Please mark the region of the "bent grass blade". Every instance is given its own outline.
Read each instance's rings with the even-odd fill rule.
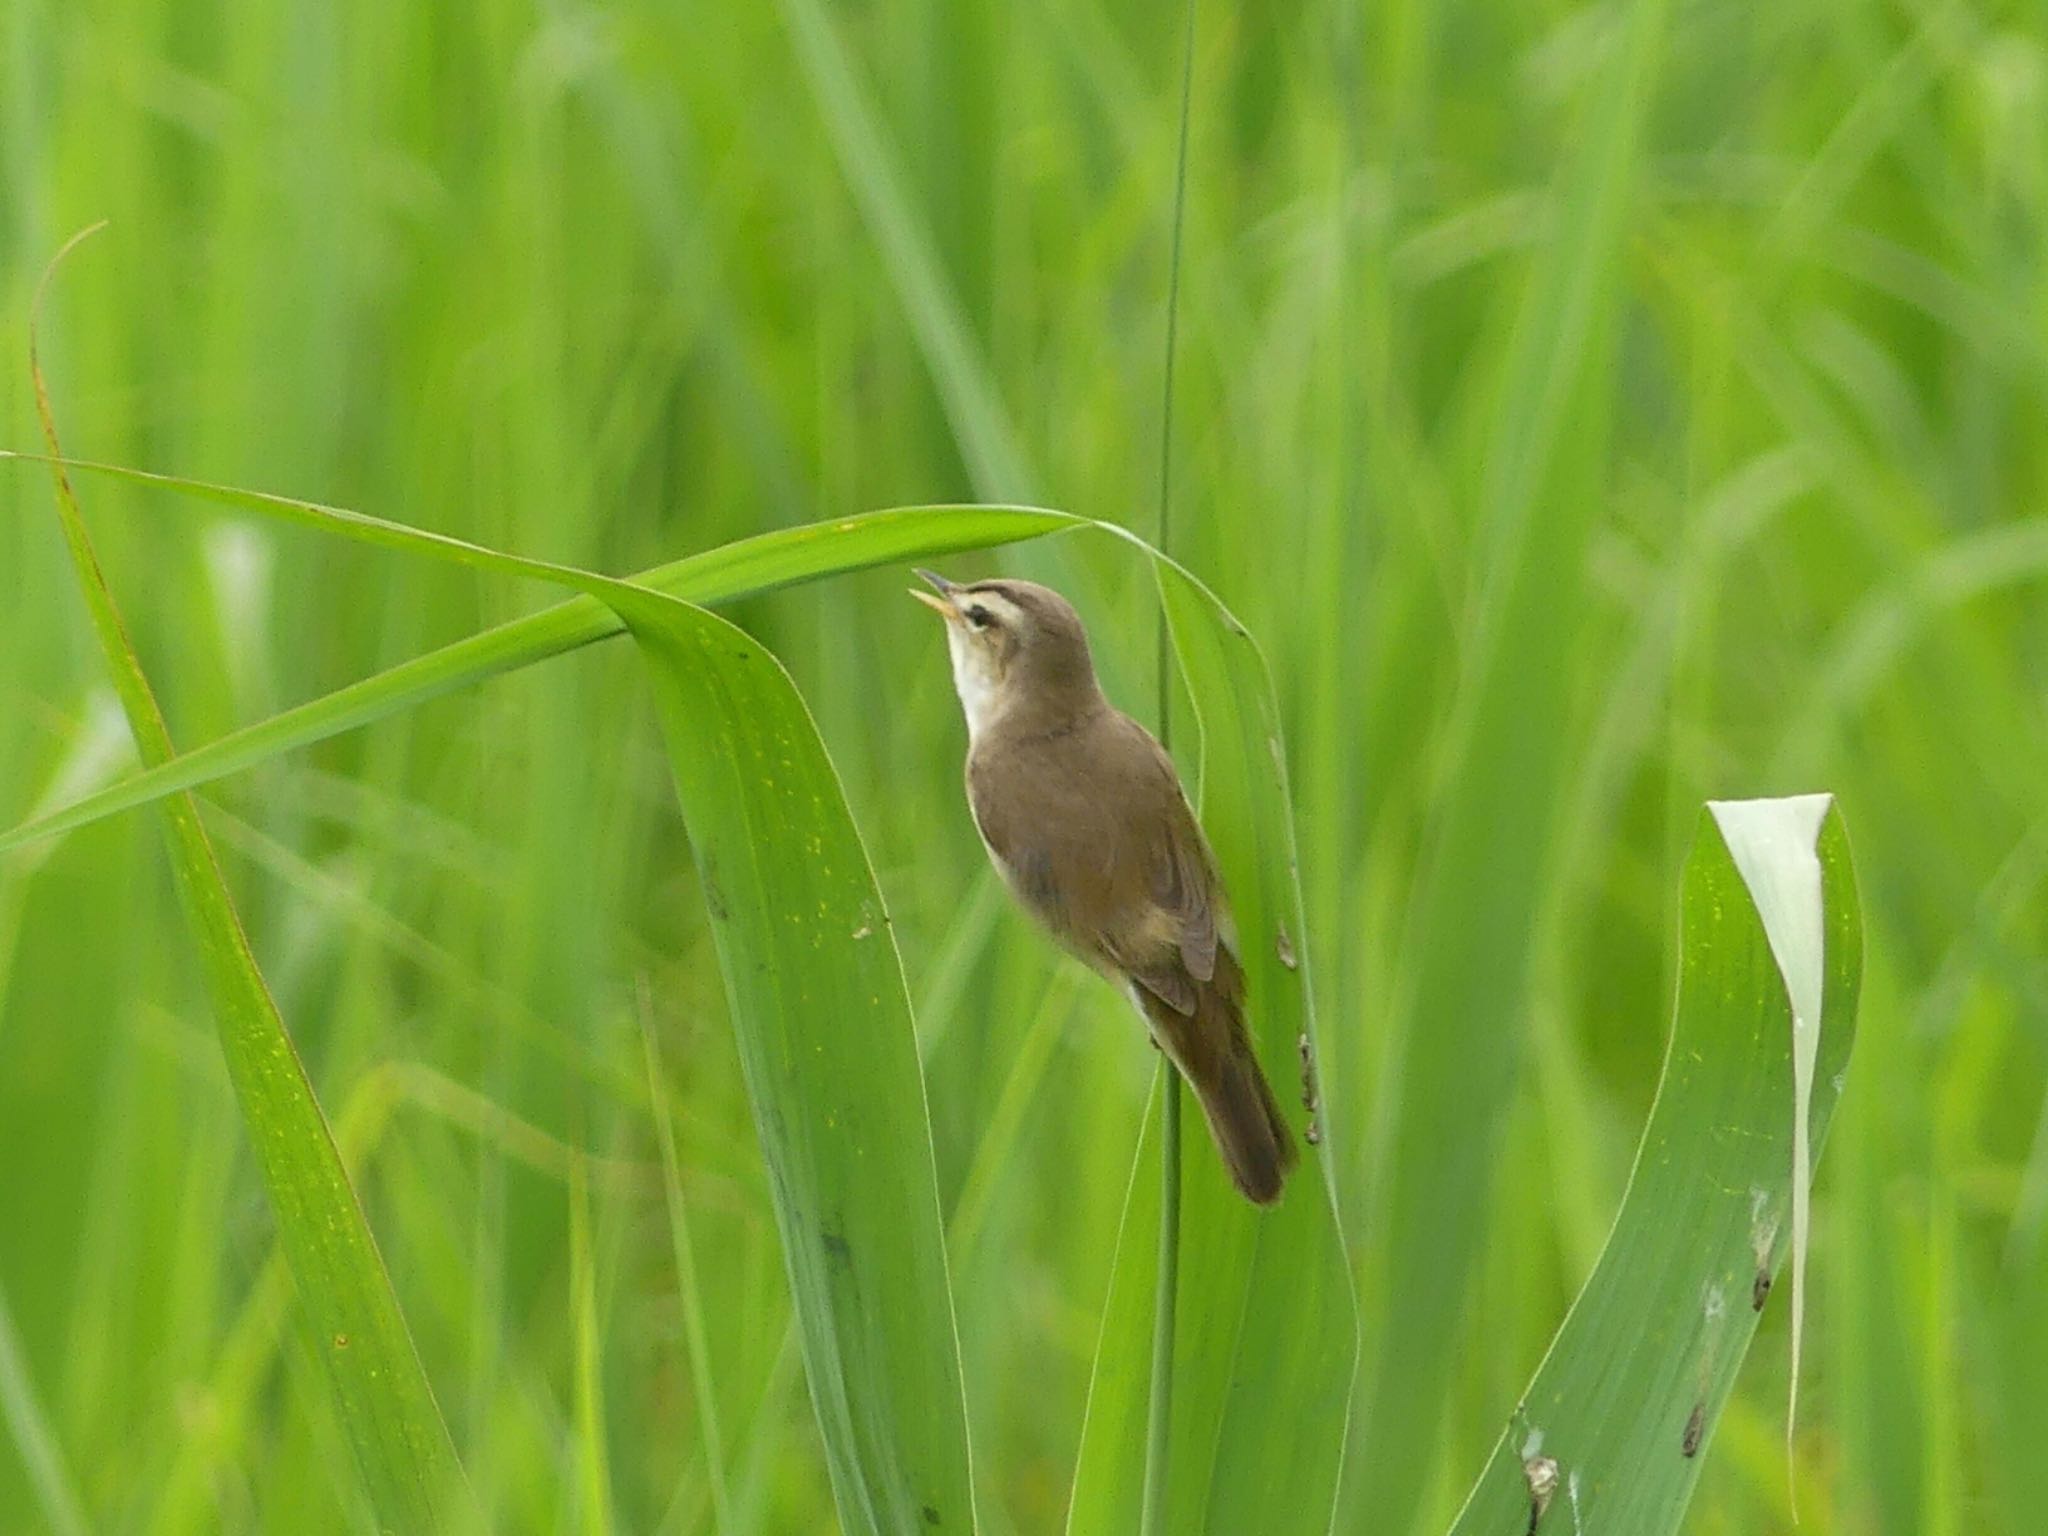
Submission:
[[[1477,1483],[1450,1536],[1520,1536],[1545,1509],[1544,1530],[1610,1530],[1657,1536],[1678,1531],[1717,1421],[1794,1237],[1796,1151],[1823,1142],[1851,1051],[1861,973],[1861,926],[1846,834],[1827,797],[1716,803],[1701,819],[1684,875],[1679,992],[1664,1073],[1628,1189],[1607,1245]],[[1803,1007],[1813,1007],[1811,1098],[1794,1110],[1807,1032],[1794,1023]],[[1798,890],[1817,860],[1819,888]]]

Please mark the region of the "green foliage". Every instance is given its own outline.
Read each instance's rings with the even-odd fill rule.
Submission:
[[[1259,637],[1288,754],[1327,1133],[1364,1336],[1344,1501],[1393,1536],[1446,1530],[1531,1379],[1610,1234],[1656,1085],[1676,969],[1677,879],[1703,800],[1831,788],[1853,828],[1869,953],[1856,1055],[1815,1188],[1799,1428],[1786,1450],[1789,1279],[1780,1283],[1698,1464],[1694,1536],[1787,1528],[1789,1473],[1814,1536],[2020,1536],[2039,1526],[2048,1377],[2048,1044],[2040,985],[2048,914],[2048,717],[2043,716],[2048,30],[2028,7],[1711,3],[1678,7],[1204,7],[1196,61],[1175,456],[1176,552]],[[929,6],[309,8],[25,0],[0,29],[0,446],[35,444],[21,333],[34,276],[73,228],[113,220],[53,294],[45,349],[72,446],[106,460],[312,494],[592,571],[726,558],[866,507],[1026,495],[1116,521],[1152,504],[1181,3]],[[645,681],[594,600],[543,610],[512,583],[203,513],[109,482],[88,504],[99,555],[189,766],[228,887],[351,1171],[489,1529],[814,1532],[835,1508],[739,1046]],[[330,1530],[361,1515],[347,1429],[296,1318],[266,1194],[159,842],[127,817],[0,856],[0,1529]],[[1008,915],[958,800],[959,724],[936,640],[879,543],[876,568],[788,592],[745,574],[696,590],[784,662],[812,713],[887,899],[915,1011],[982,1530],[1033,1536],[1065,1521],[1103,1330],[1153,1063],[1120,1002]],[[0,823],[47,815],[126,775],[122,730],[38,470],[0,478]],[[1149,710],[1155,583],[1103,539],[1062,537],[956,563],[1051,578],[1081,603],[1117,701]],[[1419,1359],[1409,1459],[1372,1458],[1401,1349]],[[1424,1208],[1432,1168],[1463,1193]],[[678,1280],[678,1210],[698,1278]]]
[[[779,662],[741,631],[703,610],[656,591],[425,534],[333,509],[181,483],[176,488],[356,538],[569,586],[610,609],[631,632],[649,668],[739,1040],[842,1527],[855,1532],[974,1529],[958,1353],[931,1159],[930,1131],[901,967],[868,859],[808,713]],[[605,1447],[592,1372],[590,1260],[580,1165],[572,1169],[570,1230],[578,1348],[578,1463],[586,1528],[611,1529]],[[853,565],[901,522],[842,527],[834,543]],[[380,709],[418,702],[403,676],[383,679]],[[387,1522],[420,1530],[438,1521],[400,1506]],[[800,547],[775,569],[783,577],[811,569]],[[983,530],[1008,526],[999,512],[978,520]]]
[[[842,1527],[864,1531],[974,1529],[954,1316],[930,1161],[930,1128],[892,929],[863,847],[808,713],[779,662],[736,627],[664,593],[331,508],[154,475],[148,483],[347,537],[569,586],[618,614],[648,664],[729,996]],[[1728,1298],[1746,1272],[1759,1311],[1785,1235],[1794,1249],[1794,1366],[1803,1307],[1805,1182],[1840,1088],[1861,972],[1860,930],[1839,822],[1804,817],[1811,800],[1724,805],[1695,851],[1685,910],[1681,1003],[1668,1076],[1615,1237],[1519,1415],[1530,1424],[1520,1452],[1505,1438],[1464,1517],[1474,1533],[1512,1517],[1533,1488],[1539,1517],[1562,1486],[1573,1510],[1618,1503],[1632,1527],[1674,1528],[1691,1492],[1695,1466],[1755,1325],[1730,1323]],[[1350,1286],[1328,1170],[1269,1215],[1238,1199],[1214,1163],[1183,1162],[1186,1347],[1176,1347],[1163,1518],[1170,1529],[1325,1528],[1335,1495],[1354,1364]],[[1194,697],[1218,858],[1232,889],[1262,1058],[1279,1082],[1298,1067],[1304,1100],[1318,1109],[1285,762],[1265,663],[1240,623],[1182,569],[1159,561],[1161,592]],[[1148,1232],[1156,1228],[1159,1144],[1148,1121],[1127,1203],[1067,1524],[1076,1532],[1130,1527],[1147,1473]],[[1062,515],[929,508],[854,520],[786,542],[783,560],[758,562],[764,581],[865,564],[877,536],[954,547],[963,536],[1088,527]],[[570,1182],[581,1506],[589,1529],[610,1529],[584,1175],[574,1162]],[[393,1481],[387,1447],[366,1428],[360,1446],[371,1496],[400,1527],[440,1518],[404,1502],[421,1480]],[[406,1384],[341,1376],[344,1416],[364,1426],[407,1422]],[[1645,1437],[1682,1410],[1680,1467],[1660,1479]],[[671,1221],[682,1195],[665,1111],[658,1111]],[[402,671],[377,682],[386,710],[417,702]],[[1691,1288],[1706,1297],[1697,1327],[1663,1328]],[[70,535],[84,539],[63,464],[52,461]],[[189,805],[186,791],[159,789],[160,804]],[[678,1235],[679,1279],[696,1287]],[[140,477],[108,466],[78,466],[120,480]],[[131,683],[149,696],[124,644]]]
[[[1662,3],[1632,4],[1587,103],[1579,140],[1553,195],[1557,237],[1532,266],[1499,367],[1498,404],[1484,428],[1477,520],[1482,531],[1465,663],[1469,679],[1446,726],[1445,765],[1392,980],[1395,990],[1382,1122],[1374,1128],[1375,1219],[1363,1242],[1373,1325],[1344,1511],[1347,1524],[1403,1529],[1425,1490],[1415,1471],[1426,1463],[1439,1427],[1413,1404],[1440,1399],[1454,1363],[1462,1275],[1471,1272],[1486,1231],[1465,1215],[1496,1183],[1503,1117],[1514,1096],[1527,1017],[1516,991],[1498,980],[1528,971],[1556,818],[1547,813],[1567,784],[1570,738],[1527,726],[1566,711],[1594,529],[1596,457],[1583,448],[1604,434],[1603,348],[1618,297],[1612,278],[1626,234],[1664,26]],[[1468,1129],[1447,1142],[1441,1128],[1453,1122]]]
[[[178,895],[196,942],[222,1052],[259,1165],[299,1301],[299,1316],[311,1354],[320,1360],[361,1474],[361,1488],[381,1527],[392,1530],[463,1529],[471,1514],[461,1467],[372,1235],[302,1061],[264,980],[193,799],[182,793],[160,801]],[[161,765],[175,754],[167,726],[104,576],[68,476],[60,464],[51,465],[57,512],[83,601],[132,738],[144,762]],[[42,432],[52,456],[62,451],[31,335],[30,366]],[[46,1469],[41,1495],[61,1513],[72,1503]]]
[[[794,686],[770,654],[730,624],[670,600],[611,595],[648,660],[705,901],[712,920],[777,1211],[796,1314],[803,1328],[809,1383],[832,1468],[842,1529],[851,1532],[974,1530],[959,1361],[925,1104],[905,986],[883,902],[830,763]]]
[[[892,927],[833,771],[801,700],[778,662],[738,629],[664,593],[330,507],[103,465],[52,466],[162,489],[364,542],[568,586],[619,615],[649,666],[739,1040],[842,1526],[863,1531],[972,1529],[957,1346],[929,1161],[931,1138]],[[1308,1524],[1328,1523],[1356,1348],[1349,1279],[1327,1169],[1268,1217],[1238,1197],[1213,1159],[1184,1164],[1189,1219],[1182,1307],[1190,1326],[1174,1396],[1175,1476],[1169,1518],[1232,1530],[1283,1485]],[[1183,569],[1152,557],[1196,707],[1214,846],[1233,895],[1262,1058],[1274,1082],[1311,1081],[1300,893],[1278,721],[1267,666],[1244,626]],[[1146,553],[1123,531],[1055,513],[996,508],[903,509],[757,540],[739,559],[720,552],[649,575],[666,585],[720,593],[714,572],[739,566],[764,587],[871,565],[878,549],[916,558],[1024,536],[1094,527]],[[1117,1528],[1135,1519],[1144,1441],[1108,1427],[1143,1425],[1150,1319],[1105,1330],[1070,1521],[1076,1530]],[[315,738],[348,710],[382,713],[415,705],[450,685],[449,663],[399,669],[293,712],[301,723],[243,732],[247,762]],[[508,654],[537,658],[563,627],[544,616],[502,629],[474,678]],[[128,798],[78,807],[71,824],[179,791],[161,762],[125,786]],[[1127,1269],[1112,1286],[1144,1290],[1151,1267],[1144,1243],[1126,1240]],[[1307,1427],[1266,1411],[1276,1399],[1308,1407]],[[1157,1182],[1157,1147],[1146,1137],[1137,1162]],[[15,844],[50,834],[47,823],[11,834]]]
[[[161,763],[0,836],[0,852],[70,830],[103,816],[249,768],[275,756],[481,681],[621,632],[626,626],[604,603],[589,594],[468,637],[223,736],[201,748]],[[775,588],[879,564],[929,558],[1072,527],[1067,514],[1023,508],[955,508],[965,516],[937,520],[931,508],[905,509],[763,535],[641,573],[636,582],[699,603],[729,602]],[[176,490],[277,519],[301,522],[387,546],[424,549],[459,562],[556,582],[582,574],[385,523],[343,509],[109,465],[73,463],[70,468],[136,484]]]
[[[1452,1536],[1508,1536],[1526,1529],[1533,1504],[1542,1504],[1551,1529],[1622,1529],[1651,1536],[1678,1530],[1719,1418],[1788,1248],[1799,1266],[1794,1149],[1822,1143],[1846,1078],[1862,969],[1862,940],[1853,875],[1840,816],[1815,798],[1723,804],[1702,815],[1683,883],[1677,1010],[1660,1087],[1623,1205],[1602,1255],[1452,1530]],[[1810,1033],[1815,1051],[1809,1074],[1795,1069],[1795,1042]],[[1792,1000],[1810,993],[1819,1014],[1802,1030]],[[1789,913],[1772,887],[1795,889]]]
[[[1356,1324],[1329,1165],[1313,1148],[1291,1196],[1267,1216],[1246,1205],[1198,1143],[1182,1160],[1181,1266],[1165,1528],[1171,1531],[1328,1529],[1356,1355]],[[1161,567],[1161,590],[1199,724],[1202,808],[1233,903],[1263,1066],[1280,1094],[1306,1082],[1302,1042],[1315,1039],[1284,758],[1264,660],[1241,625],[1217,622],[1212,597],[1179,571]],[[1160,1187],[1158,1115],[1148,1115],[1118,1239],[1067,1520],[1070,1532],[1137,1530],[1142,1496]]]

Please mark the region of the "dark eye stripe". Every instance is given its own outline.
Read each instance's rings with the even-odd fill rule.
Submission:
[[[976,604],[965,609],[965,614],[972,627],[981,628],[985,627],[991,622],[992,616],[989,610],[982,605]]]

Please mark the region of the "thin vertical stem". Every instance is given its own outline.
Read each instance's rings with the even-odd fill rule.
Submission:
[[[1178,1072],[1169,1061],[1162,1063],[1161,1175],[1162,1179],[1155,1320],[1141,1527],[1144,1536],[1163,1536],[1167,1529],[1168,1471],[1176,1335],[1181,1193],[1181,1090]],[[1187,175],[1196,0],[1188,0],[1184,32],[1179,129],[1172,219],[1165,335],[1156,548],[1170,554],[1170,507],[1175,355]],[[1157,632],[1156,665],[1159,739],[1170,746],[1172,677],[1169,627],[1162,600]]]
[[[1186,10],[1175,189],[1171,225],[1167,303],[1165,321],[1164,358],[1155,546],[1163,555],[1171,555],[1171,511],[1172,429],[1174,408],[1179,296],[1189,143],[1191,93],[1197,0],[1189,0]],[[1159,740],[1164,746],[1171,744],[1171,691],[1172,669],[1169,625],[1162,605],[1157,628],[1156,677]]]
[[[708,1334],[679,1161],[647,983],[644,976],[639,979],[638,1009],[653,1120],[659,1150],[693,1399],[702,1438],[715,1531],[724,1536],[736,1530],[727,1483],[727,1465],[710,1368]]]
[[[1163,1536],[1167,1529],[1167,1486],[1177,1311],[1177,1280],[1179,1251],[1181,1094],[1178,1070],[1169,1062],[1161,1062],[1163,1104],[1161,1131],[1162,1187],[1158,1253],[1157,1290],[1148,1419],[1147,1454],[1141,1522],[1142,1536]]]

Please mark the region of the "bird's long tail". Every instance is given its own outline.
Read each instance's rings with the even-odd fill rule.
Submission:
[[[1295,1142],[1256,1055],[1242,1014],[1243,978],[1234,956],[1219,948],[1213,978],[1195,985],[1196,1007],[1193,1015],[1183,1014],[1142,986],[1133,988],[1157,1040],[1194,1091],[1222,1160],[1237,1188],[1251,1201],[1265,1206],[1278,1200],[1284,1179],[1299,1160]]]

